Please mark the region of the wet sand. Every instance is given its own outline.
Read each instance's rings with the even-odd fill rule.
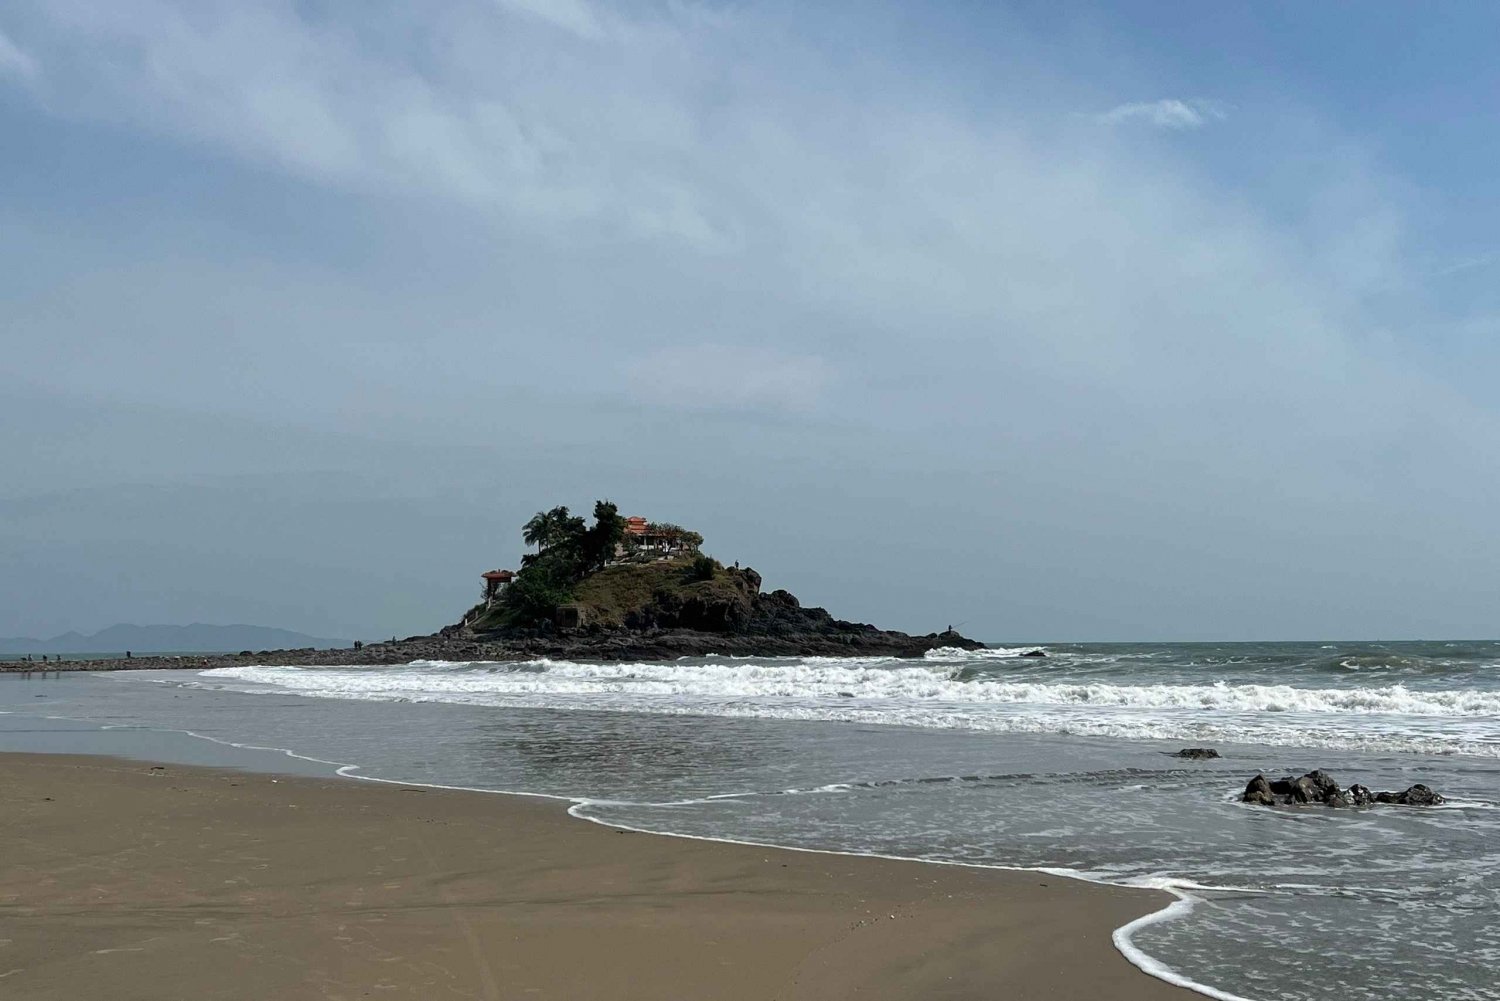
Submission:
[[[66,755],[0,754],[0,996],[18,1001],[245,999],[680,999],[1083,999],[1185,1001],[1199,996],[1139,973],[1110,946],[1111,930],[1168,902],[1165,894],[1099,886],[1053,876],[776,850],[629,833],[570,818],[558,801],[332,779],[294,778]]]

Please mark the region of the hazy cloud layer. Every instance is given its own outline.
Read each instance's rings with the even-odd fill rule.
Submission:
[[[29,80],[36,75],[38,68],[35,59],[15,45],[4,33],[0,33],[0,76],[11,76]]]
[[[201,3],[53,0],[0,9],[0,28],[33,69],[11,96],[40,145],[91,150],[0,205],[0,288],[10,322],[4,387],[15,397],[0,457],[30,473],[2,489],[0,633],[95,628],[115,619],[242,620],[353,635],[432,628],[461,611],[478,571],[516,558],[513,527],[539,506],[611,496],[627,509],[700,527],[713,550],[842,613],[924,630],[963,620],[979,636],[1129,637],[1485,633],[1500,553],[1487,528],[1496,470],[1476,462],[1500,433],[1492,403],[1455,389],[1415,333],[1435,326],[1404,248],[1412,196],[1353,140],[1308,121],[1329,153],[1268,205],[1175,151],[1163,132],[1240,121],[1212,100],[1165,100],[1081,116],[1114,100],[1029,59],[1024,31],[986,55],[1009,74],[977,95],[889,48],[879,7],[854,20],[782,7],[458,1],[423,6]],[[76,597],[104,566],[116,582],[83,612]]]

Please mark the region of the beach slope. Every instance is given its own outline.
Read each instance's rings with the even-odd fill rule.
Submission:
[[[1098,886],[1052,876],[766,849],[623,832],[567,817],[561,802],[334,779],[291,778],[72,756],[0,754],[0,827],[6,861],[0,869],[0,992],[8,999],[427,999],[924,999],[1189,999],[1197,996],[1139,973],[1111,948],[1110,930],[1168,902],[1162,894]]]

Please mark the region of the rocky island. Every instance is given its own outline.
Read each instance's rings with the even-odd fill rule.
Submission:
[[[838,619],[821,607],[805,607],[787,590],[761,591],[762,576],[751,568],[724,564],[701,551],[702,536],[680,526],[621,516],[613,503],[599,501],[591,524],[560,506],[537,514],[522,529],[529,551],[518,569],[486,571],[482,599],[456,622],[434,633],[334,650],[300,649],[203,656],[136,656],[129,659],[5,664],[7,670],[206,668],[242,664],[397,664],[415,660],[508,661],[541,658],[602,661],[665,660],[688,656],[871,656],[918,657],[936,648],[979,649],[984,645],[950,629],[918,636]]]

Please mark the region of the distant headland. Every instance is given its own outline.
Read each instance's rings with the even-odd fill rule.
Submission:
[[[328,647],[348,645],[350,640],[314,636],[280,628],[243,624],[142,625],[122,623],[91,633],[69,632],[47,638],[0,637],[0,656],[82,655],[121,654],[128,650],[138,653],[212,653],[235,652],[249,647],[258,648]]]
[[[336,649],[247,650],[227,657],[144,657],[61,666],[94,669],[226,666],[239,663],[393,664],[415,660],[506,661],[540,658],[612,661],[673,659],[686,656],[766,656],[918,657],[936,648],[978,649],[984,645],[951,629],[918,636],[839,619],[820,607],[805,607],[787,590],[761,591],[762,576],[752,568],[725,564],[702,551],[703,536],[680,525],[621,515],[613,502],[598,501],[591,522],[561,506],[537,513],[521,529],[528,549],[517,567],[483,571],[480,600],[456,622],[432,634]]]

